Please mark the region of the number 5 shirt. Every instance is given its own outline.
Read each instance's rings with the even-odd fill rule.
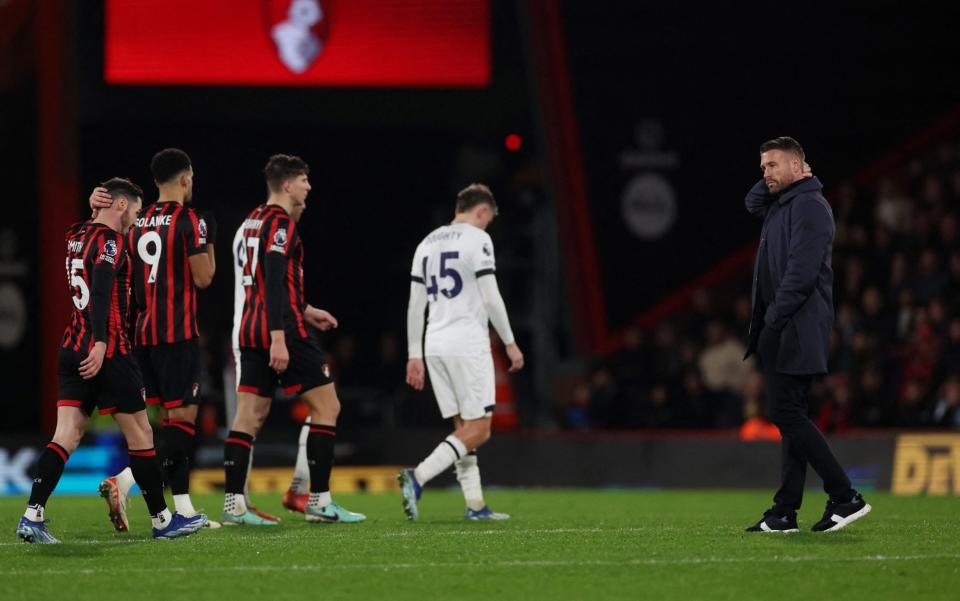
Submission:
[[[478,283],[479,278],[495,275],[495,260],[492,240],[485,231],[470,224],[461,223],[442,226],[425,237],[416,250],[411,268],[411,280],[427,287],[428,315],[424,352],[425,356],[469,356],[490,353],[489,318]]]
[[[130,229],[129,244],[133,262],[134,286],[138,310],[135,332],[136,345],[152,346],[183,341],[198,337],[197,320],[197,290],[192,278],[189,262],[189,257],[206,251],[206,226],[193,210],[177,202],[168,201],[155,203],[149,206]]]
[[[116,354],[127,355],[130,349],[130,342],[126,335],[130,281],[130,264],[123,237],[104,224],[89,222],[82,222],[71,226],[66,235],[66,270],[68,289],[73,305],[71,320],[62,338],[62,348],[85,353],[97,342],[106,342],[106,358],[112,358]]]

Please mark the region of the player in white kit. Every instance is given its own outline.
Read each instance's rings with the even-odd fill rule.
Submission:
[[[454,465],[467,503],[465,517],[472,520],[507,519],[509,515],[492,512],[483,500],[476,450],[490,438],[491,420],[495,402],[495,375],[488,324],[492,323],[504,344],[511,363],[510,372],[523,368],[524,358],[514,339],[504,303],[496,282],[493,243],[485,230],[497,214],[497,205],[489,187],[473,183],[458,194],[454,221],[431,232],[417,247],[412,265],[410,295],[407,317],[408,327],[408,358],[406,382],[417,390],[423,390],[427,368],[442,417],[454,419],[455,431],[447,437],[414,469],[404,469],[399,474],[404,511],[408,519],[415,521],[419,516],[417,503],[427,482]],[[425,338],[423,334],[425,309],[428,313]]]

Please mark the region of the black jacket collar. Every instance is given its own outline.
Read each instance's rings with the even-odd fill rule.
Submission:
[[[800,180],[787,187],[779,196],[778,203],[782,205],[787,203],[800,194],[807,192],[818,192],[824,188],[818,177],[814,176],[813,177]]]

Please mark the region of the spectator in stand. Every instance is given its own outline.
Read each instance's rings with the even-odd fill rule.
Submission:
[[[649,375],[648,371],[652,361],[652,354],[646,346],[644,332],[638,328],[630,328],[625,331],[621,350],[615,355],[612,364],[615,377],[626,393],[638,397],[644,386],[648,384]]]
[[[901,192],[890,178],[884,178],[879,185],[879,191],[875,214],[876,221],[892,232],[899,233],[904,233],[912,227],[913,206],[909,199]]]
[[[752,309],[750,296],[741,294],[737,297],[734,303],[733,330],[735,335],[740,337],[745,336],[749,329],[751,318],[751,311]]]
[[[860,306],[861,318],[860,326],[863,331],[873,333],[880,340],[893,340],[896,332],[896,325],[892,314],[886,311],[882,294],[877,286],[869,286],[863,293]]]
[[[947,274],[940,270],[940,257],[934,250],[927,248],[921,254],[919,264],[919,273],[911,284],[915,299],[921,304],[925,304],[935,298],[944,294],[949,280]]]
[[[960,428],[960,376],[954,375],[945,381],[940,390],[934,407],[932,420],[935,425],[953,428]]]
[[[763,388],[763,379],[755,370],[748,377],[743,390],[744,397],[743,412],[745,419],[741,426],[739,435],[742,440],[764,440],[777,441],[781,439],[779,429],[766,418],[766,408],[762,400]]]
[[[938,250],[945,256],[949,256],[956,251],[960,249],[960,232],[958,232],[958,224],[956,215],[949,213],[942,218],[939,228],[940,234],[939,246]]]
[[[848,375],[844,373],[832,374],[827,379],[827,388],[829,392],[825,403],[821,405],[815,421],[819,429],[826,433],[843,433],[851,428],[851,391]]]
[[[941,380],[950,375],[960,375],[960,316],[951,318],[947,330],[947,336],[942,349],[941,358],[938,368],[938,375]]]
[[[573,429],[586,429],[589,425],[588,414],[590,406],[591,391],[589,385],[585,382],[580,382],[573,389],[569,404],[563,409],[563,423],[566,428]]]
[[[742,392],[748,379],[754,372],[755,361],[752,357],[744,362],[745,346],[733,335],[721,320],[714,320],[707,326],[707,344],[698,357],[697,363],[699,367],[698,380],[702,374],[702,384],[709,399],[704,399],[704,412],[702,412],[702,426],[735,427],[742,419]]]
[[[907,381],[893,415],[892,423],[899,427],[925,427],[929,422],[924,402],[927,390],[922,381],[915,379]]]
[[[853,403],[854,407],[854,420],[857,425],[864,426],[884,426],[891,425],[892,404],[887,399],[883,373],[874,363],[866,366],[860,375],[859,384],[854,393]]]
[[[932,328],[928,322],[926,310],[919,311],[914,337],[905,350],[905,364],[904,379],[907,383],[916,382],[925,390],[929,390],[933,382],[934,371],[939,355],[940,342],[934,334]],[[901,399],[907,394],[905,386]]]
[[[592,427],[609,428],[619,425],[611,418],[615,413],[619,393],[617,383],[611,370],[604,365],[593,371],[590,377],[590,394],[589,409],[587,415],[588,424]]]
[[[960,314],[960,251],[955,251],[950,255],[949,262],[948,282],[947,289],[952,295],[947,298],[947,302],[949,311],[952,315],[956,315]]]
[[[701,375],[698,369],[691,367],[684,372],[682,388],[673,395],[671,416],[665,425],[669,427],[684,428],[701,428],[709,425],[707,416],[712,409],[723,404],[719,395],[705,389]]]
[[[742,342],[733,336],[722,321],[715,320],[710,322],[707,328],[707,343],[698,358],[698,363],[705,387],[714,392],[739,392],[744,386],[747,378],[753,370],[754,361],[752,357],[746,361],[742,360],[746,350]]]
[[[679,341],[674,326],[668,322],[662,322],[656,329],[654,340],[654,354],[651,367],[659,381],[669,383],[679,383],[683,369],[682,359],[679,352]]]

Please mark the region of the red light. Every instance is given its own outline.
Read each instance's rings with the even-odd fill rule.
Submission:
[[[512,134],[507,135],[504,142],[506,148],[510,151],[517,151],[521,148],[522,144],[522,138],[517,134],[510,133]]]

